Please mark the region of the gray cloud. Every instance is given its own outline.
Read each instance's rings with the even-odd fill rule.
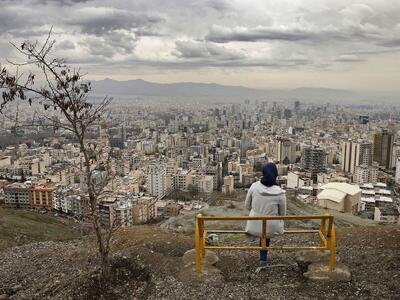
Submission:
[[[391,39],[389,40],[388,40],[384,42],[383,42],[379,44],[385,47],[400,47],[400,39]]]
[[[353,27],[346,32],[340,30],[331,26],[327,28],[312,29],[292,28],[278,28],[259,26],[253,28],[241,27],[229,28],[227,27],[213,26],[208,33],[205,38],[210,41],[218,43],[239,42],[277,41],[299,42],[302,41],[308,42],[335,41],[345,41],[354,38],[367,38],[368,35],[372,36],[375,32],[368,32],[361,27]]]
[[[389,5],[383,1],[360,0],[356,2],[341,0],[336,1],[320,0],[311,5],[306,1],[279,0],[279,6],[270,1],[258,0],[113,0],[2,0],[0,12],[0,36],[2,57],[15,54],[7,44],[9,40],[18,42],[23,39],[42,40],[53,25],[53,35],[56,40],[56,55],[64,56],[74,64],[87,65],[96,76],[97,70],[112,69],[128,69],[137,66],[151,70],[162,69],[192,70],[193,74],[204,68],[220,68],[227,72],[232,68],[261,68],[257,72],[269,71],[261,69],[314,69],[330,71],[332,66],[344,67],[345,62],[360,62],[360,68],[368,65],[370,56],[381,60],[390,59],[389,53],[400,52],[400,27],[399,22],[400,2],[392,1]]]
[[[0,29],[2,33],[15,32],[28,30],[33,27],[42,24],[42,20],[36,18],[36,13],[30,13],[29,11],[20,9],[17,7],[9,7],[5,6],[0,9]]]
[[[218,43],[226,43],[234,41],[243,42],[253,42],[269,40],[295,41],[308,40],[315,40],[317,37],[315,33],[309,32],[305,32],[297,29],[291,30],[280,30],[269,28],[262,27],[256,28],[232,28],[220,27],[214,26],[206,36],[206,40]]]
[[[75,44],[72,42],[68,40],[64,40],[56,44],[58,50],[59,49],[64,50],[68,50],[75,49]]]
[[[104,35],[101,37],[93,36],[86,38],[84,41],[80,42],[80,45],[88,50],[90,54],[94,55],[98,55],[106,57],[112,57],[117,54],[122,54],[131,53],[134,49],[136,45],[136,41],[133,37],[126,33],[120,32],[113,32],[115,33]]]
[[[122,29],[126,30],[139,29],[145,29],[150,28],[154,25],[163,21],[163,19],[157,16],[147,15],[147,14],[131,12],[126,10],[117,9],[105,7],[86,7],[76,11],[75,15],[67,19],[65,23],[80,28],[81,32],[88,34],[92,34],[100,36],[105,33],[109,33],[109,32]]]
[[[339,56],[334,60],[337,62],[358,62],[365,61],[365,59],[361,58],[356,55],[352,54],[343,54]]]
[[[245,54],[233,50],[206,42],[181,41],[175,41],[176,49],[175,55],[181,58],[212,58],[212,57],[223,60],[230,60],[241,59],[245,58]]]
[[[49,4],[61,6],[69,6],[80,3],[84,3],[92,1],[93,0],[32,0],[32,3],[38,5],[36,4],[40,4],[44,5]]]

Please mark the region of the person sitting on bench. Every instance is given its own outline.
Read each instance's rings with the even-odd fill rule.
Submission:
[[[249,216],[274,216],[278,215],[283,216],[286,214],[286,198],[285,191],[278,185],[276,180],[278,175],[277,166],[273,163],[267,163],[263,169],[263,176],[260,181],[258,181],[252,184],[246,196],[245,205],[246,209],[250,211]],[[283,220],[273,220],[267,221],[266,242],[268,247],[270,244],[270,238],[284,233],[284,224]],[[260,238],[260,245],[261,247],[262,227],[262,221],[257,221],[249,220],[247,222],[245,231],[249,234]],[[267,266],[267,250],[260,250],[260,264],[257,271],[265,270]]]

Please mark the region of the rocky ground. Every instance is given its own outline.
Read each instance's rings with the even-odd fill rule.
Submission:
[[[278,251],[270,253],[270,268],[265,272],[255,274],[258,258],[256,252],[244,252],[222,251],[218,253],[220,260],[215,266],[221,276],[214,280],[207,280],[185,269],[182,260],[182,255],[193,246],[193,234],[176,232],[161,228],[156,225],[134,227],[119,231],[113,244],[115,256],[113,263],[115,272],[108,286],[99,286],[97,264],[93,240],[88,238],[66,242],[43,242],[8,248],[0,253],[0,297],[12,299],[199,299],[323,299],[327,298],[346,299],[398,299],[400,294],[400,226],[381,226],[342,228],[338,230],[338,253],[342,262],[349,267],[352,273],[352,281],[332,283],[308,280],[301,273],[295,261],[295,253],[282,252]],[[291,244],[309,242],[310,236],[284,236],[274,240],[275,244],[282,243]],[[225,237],[225,243],[243,243],[239,238]]]

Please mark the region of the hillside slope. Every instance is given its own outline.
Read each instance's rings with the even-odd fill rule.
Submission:
[[[244,207],[244,201],[234,202],[233,207],[231,203],[224,206],[213,206],[203,210],[173,217],[167,220],[161,225],[162,227],[179,231],[193,232],[194,228],[194,216],[199,213],[212,216],[214,215],[223,216],[244,216],[248,215],[248,211]],[[348,213],[342,213],[332,210],[325,209],[306,204],[288,195],[287,204],[287,215],[318,215],[329,214],[334,215],[335,225],[339,227],[368,226],[373,226],[377,223],[368,219],[363,219]],[[213,227],[220,229],[226,228],[240,230],[244,228],[245,224],[244,222],[214,222]],[[308,221],[293,221],[289,222],[286,222],[286,227],[312,228],[316,228],[320,225],[318,222]]]
[[[0,250],[13,246],[25,244],[40,241],[47,241],[51,240],[58,241],[73,239],[79,237],[78,232],[71,228],[71,226],[54,217],[33,212],[12,209],[0,208]]]
[[[68,242],[45,242],[16,247],[0,252],[0,292],[6,292],[14,299],[198,299],[328,299],[394,299],[400,295],[399,277],[400,259],[400,227],[384,226],[343,228],[338,230],[338,252],[342,262],[348,266],[352,273],[352,281],[334,283],[309,281],[303,277],[294,261],[294,253],[277,251],[270,253],[270,267],[265,273],[255,273],[259,255],[254,251],[237,252],[229,251],[218,252],[220,259],[216,266],[222,271],[223,281],[203,282],[187,274],[182,274],[183,265],[181,258],[185,251],[193,248],[193,235],[162,229],[155,225],[149,226],[144,225],[128,228],[118,233],[113,244],[114,251],[119,259],[119,274],[125,274],[120,281],[114,279],[104,291],[96,284],[94,247],[92,239]],[[284,237],[274,240],[274,243],[303,243],[308,241],[309,237],[300,236],[295,238]]]

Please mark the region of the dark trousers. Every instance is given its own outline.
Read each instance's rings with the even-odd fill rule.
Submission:
[[[265,262],[265,266],[267,262],[267,258],[268,250],[260,250],[260,260],[261,262]],[[270,246],[270,238],[267,238],[266,241],[267,248],[268,247]],[[261,247],[262,243],[262,239],[261,238],[259,244]]]

